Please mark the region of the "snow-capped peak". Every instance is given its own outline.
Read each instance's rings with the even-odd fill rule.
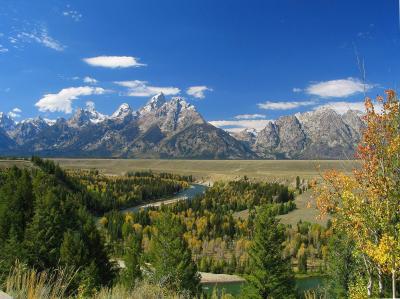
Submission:
[[[74,126],[80,126],[85,125],[90,123],[95,124],[105,121],[108,117],[106,115],[102,114],[95,110],[94,103],[90,102],[88,102],[86,108],[86,109],[79,108],[76,112],[74,116],[68,121],[69,125]]]
[[[187,102],[186,102],[185,98],[181,97],[173,97],[170,102],[171,104],[176,105],[180,105],[181,109],[191,109],[195,110],[195,107],[189,103]]]
[[[47,125],[52,126],[55,124],[56,124],[57,120],[53,119],[44,118],[43,120],[45,121]]]
[[[107,116],[95,110],[95,106],[94,102],[90,101],[89,100],[86,104],[86,109],[83,110],[85,114],[86,114],[90,121],[90,122],[95,124],[103,121],[107,119]]]
[[[166,102],[164,94],[162,92],[152,97],[149,101],[140,111],[143,112],[148,112],[156,110],[162,106]]]
[[[37,116],[39,117],[32,118],[28,118],[21,121],[21,123],[30,123],[34,124],[36,123],[40,123],[44,122],[44,121],[41,116]]]
[[[111,118],[116,119],[120,119],[124,118],[129,115],[133,113],[133,111],[131,107],[126,103],[124,103],[119,106],[119,107],[111,116]]]

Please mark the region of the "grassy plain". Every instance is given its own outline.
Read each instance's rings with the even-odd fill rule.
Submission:
[[[32,165],[33,164],[29,161],[25,160],[16,160],[0,159],[0,168],[7,168],[15,166],[20,167],[31,167]]]
[[[321,225],[326,225],[329,218],[328,216],[320,217],[320,213],[316,206],[316,201],[312,190],[308,190],[301,194],[295,197],[295,201],[296,205],[296,209],[288,213],[283,215],[277,216],[281,221],[281,223],[288,224],[295,226],[300,220],[309,222],[313,223],[317,223]],[[248,210],[243,210],[234,214],[234,217],[238,218],[247,219],[249,214]]]
[[[63,167],[69,169],[96,169],[107,174],[121,175],[129,171],[136,171],[151,170],[154,172],[166,172],[187,175],[191,174],[198,180],[203,181],[234,180],[244,176],[257,180],[274,180],[282,182],[290,183],[294,182],[296,176],[305,179],[318,178],[326,169],[336,169],[345,171],[349,171],[357,166],[357,162],[353,161],[333,160],[192,160],[126,159],[53,159]]]

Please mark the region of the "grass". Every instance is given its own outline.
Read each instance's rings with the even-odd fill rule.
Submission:
[[[287,224],[294,226],[301,220],[306,221],[313,223],[317,223],[321,225],[326,225],[329,218],[325,217],[321,219],[320,214],[316,206],[316,202],[312,190],[306,190],[303,194],[296,196],[295,201],[296,205],[296,209],[292,211],[287,214],[278,216],[281,220],[282,223]]]
[[[329,169],[336,169],[348,172],[357,166],[357,162],[353,161],[331,160],[165,160],[153,159],[151,160],[139,159],[53,159],[63,167],[71,169],[97,169],[107,174],[121,175],[129,171],[151,170],[155,172],[167,172],[185,175],[192,175],[199,180],[205,181],[232,180],[245,176],[258,180],[275,180],[292,184],[297,176],[301,178],[308,179],[319,177],[322,172]]]
[[[305,221],[312,223],[317,223],[321,225],[326,225],[329,218],[325,217],[321,218],[318,210],[316,206],[315,198],[314,198],[312,190],[308,190],[301,194],[302,195],[297,195],[295,199],[296,209],[292,211],[287,214],[277,216],[281,221],[281,223],[290,225],[295,226],[300,220]],[[238,212],[234,213],[234,217],[237,218],[248,219],[248,210]]]
[[[12,160],[0,159],[0,168],[9,168],[14,166],[14,165],[18,167],[31,167],[32,165],[33,164],[29,161],[25,160]]]
[[[102,288],[93,295],[88,297],[82,297],[81,294],[69,295],[68,290],[76,272],[68,268],[61,268],[56,270],[52,270],[40,272],[34,269],[29,268],[19,263],[17,263],[10,272],[3,286],[0,284],[0,299],[2,290],[13,299],[68,299],[81,298],[104,299],[185,299],[189,297],[184,294],[177,294],[166,289],[158,285],[152,284],[145,281],[138,281],[135,285],[134,289],[129,289],[117,284],[112,288]]]
[[[75,272],[66,268],[67,269],[61,269],[50,272],[45,271],[39,272],[34,269],[27,269],[24,265],[17,263],[8,276],[4,285],[4,291],[13,298],[18,299],[58,299],[67,298],[66,293],[67,289],[75,274]]]

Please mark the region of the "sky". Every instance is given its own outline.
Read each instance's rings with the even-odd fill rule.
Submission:
[[[398,0],[218,0],[149,0],[77,1],[46,0],[38,1],[1,0],[0,11],[0,111],[6,112],[17,121],[39,115],[47,118],[70,117],[78,107],[84,107],[87,102],[93,102],[100,113],[111,114],[121,103],[127,103],[135,109],[141,108],[152,95],[162,91],[167,97],[180,96],[196,106],[205,119],[220,127],[235,129],[246,127],[262,128],[268,120],[295,113],[315,110],[322,106],[331,107],[342,113],[349,109],[363,109],[362,102],[365,94],[374,97],[388,88],[397,89],[400,83],[400,25]]]

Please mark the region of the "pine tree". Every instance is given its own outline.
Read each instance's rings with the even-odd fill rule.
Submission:
[[[294,279],[289,258],[283,258],[283,242],[285,241],[284,228],[280,226],[278,220],[272,216],[267,207],[262,206],[259,210],[256,218],[253,244],[249,252],[250,258],[250,273],[248,281],[253,288],[257,290],[259,298],[295,298],[295,290]]]
[[[63,241],[60,248],[60,262],[65,265],[77,268],[83,266],[88,256],[88,253],[86,249],[81,236],[78,232],[74,232],[69,230],[64,233]]]
[[[127,246],[125,256],[125,262],[126,268],[122,274],[121,280],[124,285],[129,288],[133,288],[136,281],[141,278],[140,260],[142,251],[141,244],[141,239],[133,233],[127,240]]]
[[[59,248],[62,242],[64,225],[63,220],[62,206],[58,196],[54,190],[49,189],[45,197],[38,201],[35,207],[35,214],[31,222],[27,227],[25,239],[25,247],[27,248],[29,263],[40,270],[55,267],[59,261],[60,255]]]
[[[191,257],[191,252],[183,236],[184,228],[177,218],[169,213],[165,212],[160,215],[155,224],[155,229],[151,241],[149,254],[151,266],[154,270],[154,279],[156,283],[159,283],[174,291],[181,292],[188,292],[192,295],[199,293],[199,286],[200,278],[197,272],[197,268]]]

